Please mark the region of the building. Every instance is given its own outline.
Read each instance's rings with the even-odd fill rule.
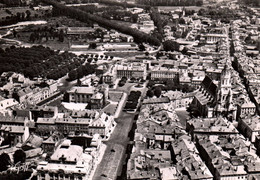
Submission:
[[[69,94],[69,102],[78,103],[89,103],[91,98],[95,91],[95,88],[93,87],[89,87],[81,86],[83,87],[76,86],[72,87],[69,91],[66,92]]]
[[[140,179],[157,179],[160,177],[159,172],[154,168],[160,164],[164,164],[169,166],[171,161],[171,155],[169,150],[151,150],[147,149],[145,150],[140,150],[140,152],[138,152],[132,153],[130,158],[128,162],[127,177],[127,179],[131,180]]]
[[[104,100],[106,99],[102,96],[104,96],[103,93],[98,92],[94,94],[93,94],[90,100],[91,108],[92,109],[102,109],[105,103]]]
[[[91,110],[86,110],[82,111],[76,111],[72,114],[70,114],[60,113],[58,117],[44,118],[38,118],[36,123],[37,127],[37,133],[43,135],[50,135],[55,132],[57,131],[61,133],[66,135],[73,134],[88,134],[93,135],[98,134],[102,137],[104,138],[108,138],[113,131],[116,125],[116,122],[114,121],[114,117],[102,112],[99,112]]]
[[[134,43],[130,42],[124,42],[120,43],[109,43],[103,44],[103,45],[98,47],[97,49],[99,49],[105,51],[121,51],[119,52],[124,51],[138,51],[139,49],[138,45]]]
[[[151,20],[147,20],[149,21],[143,21],[141,22],[143,23],[138,25],[138,29],[141,31],[149,34],[150,33],[153,31],[154,31],[155,27],[154,22]]]
[[[214,109],[217,98],[217,87],[212,80],[207,76],[206,75],[204,79],[202,82],[200,87],[191,104],[195,105],[196,106],[201,117],[213,117],[214,115]]]
[[[252,115],[251,116],[255,115],[256,111],[256,107],[254,103],[249,100],[249,97],[248,99],[244,99],[246,100],[241,104],[238,105],[237,110],[237,118],[243,118],[248,115]]]
[[[196,93],[197,92],[187,93],[183,93],[179,91],[168,91],[162,94],[164,95],[162,96],[165,96],[170,99],[171,102],[172,100],[172,104],[174,108],[186,108],[190,105],[193,100],[194,96]],[[162,97],[164,98],[166,97],[164,97]],[[144,105],[144,102],[143,103]]]
[[[37,125],[37,133],[42,134],[40,135],[50,134],[50,135],[56,131],[60,131],[59,132],[64,134],[75,133],[88,133],[88,128],[90,123],[93,119],[97,119],[99,117],[99,113],[90,110],[87,110],[83,111],[76,111],[71,113],[73,114],[60,113],[59,116],[45,117],[38,118],[36,123]]]
[[[163,180],[170,180],[168,179],[173,180],[178,180],[178,174],[177,174],[178,172],[176,168],[177,167],[172,166],[174,167],[168,167],[160,168],[160,172],[161,178]]]
[[[14,92],[13,97],[15,99],[20,103],[21,103],[25,102],[27,98],[33,95],[33,90],[29,87],[25,87],[27,88],[24,88],[20,90],[19,90],[16,92]]]
[[[44,82],[46,83],[46,85],[45,87],[33,86],[28,86],[19,90],[15,92],[14,91],[13,98],[15,99],[20,103],[24,103],[30,105],[35,105],[48,98],[55,94],[57,91],[57,82],[53,81]]]
[[[90,135],[93,135],[98,134],[102,137],[108,138],[109,137],[113,131],[116,125],[116,122],[114,121],[114,117],[106,114],[107,113],[102,113],[99,118],[94,120],[89,124],[88,131]]]
[[[90,86],[75,86],[70,89],[67,93],[69,97],[69,103],[84,103],[88,104],[91,109],[102,109],[104,106],[108,97],[108,85],[104,84],[103,85],[98,87]]]
[[[255,142],[256,140],[256,135],[257,137],[260,133],[260,117],[258,116],[246,116],[248,117],[240,118],[239,117],[238,124],[238,128],[243,135],[248,138],[251,142]]]
[[[249,172],[252,174],[257,173],[257,169],[253,170],[255,168],[250,166],[253,164],[259,162],[259,158],[256,154],[256,151],[254,147],[250,142],[245,140],[243,136],[237,134],[235,135],[230,135],[208,136],[198,136],[196,143],[198,149],[202,158],[216,180],[225,179],[251,179]]]
[[[219,41],[225,40],[227,39],[227,35],[225,34],[217,34],[213,33],[215,34],[211,33],[207,33],[209,34],[205,34],[201,36],[204,37],[207,43],[215,43]]]
[[[142,8],[135,7],[133,8],[127,8],[127,11],[131,12],[133,14],[138,14],[143,12],[145,10]]]
[[[103,82],[110,85],[114,84],[114,83],[116,79],[116,67],[115,65],[111,65],[108,69],[107,71],[102,74],[102,78]]]
[[[29,120],[34,120],[36,122],[38,118],[48,118],[57,117],[58,115],[58,107],[54,106],[36,106],[32,107],[28,109],[19,111],[20,110],[17,110],[17,114],[22,113],[24,113],[21,111],[25,111],[26,114],[26,110],[29,114]]]
[[[168,80],[173,80],[176,76],[179,73],[177,69],[168,68],[164,67],[154,67],[151,71],[151,80],[161,80],[159,81]]]
[[[63,135],[59,134],[61,133],[55,132],[53,133],[52,134],[52,135],[46,139],[42,141],[42,146],[43,152],[48,153],[53,153],[54,150],[56,145],[60,142],[63,137]]]
[[[230,66],[226,64],[223,70],[222,70],[220,79],[219,83],[218,100],[221,106],[225,108],[225,109],[227,108],[226,105],[227,102],[231,103],[232,101],[232,89],[231,91],[232,86],[231,81],[232,81],[231,76],[231,68]]]
[[[195,145],[191,140],[190,138],[185,135],[184,135],[179,138],[179,139],[174,141],[172,144],[172,148],[174,160],[176,163],[177,168],[182,174],[181,176],[188,179],[195,180],[205,179],[206,180],[213,180],[213,176],[212,174],[207,167],[198,154],[198,151]]]
[[[95,29],[91,27],[68,27],[67,30],[67,35],[82,35],[90,33],[95,31]]]
[[[0,97],[0,113],[5,114],[8,110],[9,109],[12,107],[17,105],[18,103],[15,99],[11,98],[7,99],[3,98]]]
[[[16,145],[18,143],[22,143],[24,139],[25,126],[24,128],[24,126],[14,125],[1,125],[0,127],[0,131],[1,137],[5,139],[8,138],[10,143],[9,145],[12,146]]]
[[[205,77],[205,75],[203,76],[196,76],[192,77],[191,82],[191,83],[196,89],[200,87],[201,84]]]
[[[84,152],[86,151],[81,146],[77,145],[73,145],[71,141],[69,140],[65,140],[60,144],[51,156],[49,161],[41,161],[37,167],[37,178],[38,180],[49,179],[67,179],[65,180],[74,179],[78,179],[87,180],[92,170],[93,166],[93,157],[89,154]]]
[[[137,79],[141,79],[140,78],[145,80],[147,75],[146,65],[143,63],[126,63],[124,64],[117,64],[116,66],[116,70],[117,78],[120,78],[125,77],[129,79],[131,79],[133,77]]]
[[[194,139],[196,135],[212,135],[231,134],[237,134],[239,133],[232,123],[227,120],[226,118],[221,117],[218,117],[214,118],[194,118],[186,122],[186,130],[192,137]]]

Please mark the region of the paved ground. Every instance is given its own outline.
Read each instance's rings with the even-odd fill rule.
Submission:
[[[104,143],[108,146],[107,147],[102,160],[100,164],[98,166],[94,175],[93,180],[107,180],[111,179],[115,180],[119,174],[118,173],[120,172],[123,165],[125,153],[126,148],[129,140],[128,137],[128,133],[131,129],[133,121],[135,114],[130,114],[123,112],[122,111],[120,117],[115,121],[118,123],[109,140]]]
[[[119,91],[123,92],[130,93],[130,88],[131,90],[132,86],[136,85],[136,83],[125,82],[127,83],[125,85],[121,87],[117,86],[116,90]]]
[[[98,165],[95,173],[93,177],[93,180],[116,180],[117,176],[121,174],[121,172],[125,158],[125,152],[129,141],[128,134],[132,127],[133,122],[135,114],[135,113],[131,114],[121,111],[119,116],[120,117],[116,119],[117,125],[114,130],[109,139],[106,143],[107,147],[102,160],[99,165]],[[132,86],[136,84],[133,83],[126,83],[126,85],[117,89],[118,90],[125,92],[129,94]],[[144,94],[145,89],[146,88],[141,88],[141,90]],[[125,105],[125,101],[123,105],[122,107],[126,106]]]
[[[176,111],[176,113],[178,116],[180,120],[180,122],[185,129],[186,127],[186,119],[189,118],[189,115],[187,111],[186,110],[182,110],[180,111]]]

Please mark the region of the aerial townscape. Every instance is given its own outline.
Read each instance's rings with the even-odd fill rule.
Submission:
[[[0,180],[260,180],[260,0],[0,0]]]

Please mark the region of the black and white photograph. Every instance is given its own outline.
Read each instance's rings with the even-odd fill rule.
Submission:
[[[260,180],[260,0],[0,0],[0,180]]]

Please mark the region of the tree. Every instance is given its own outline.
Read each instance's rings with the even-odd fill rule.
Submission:
[[[130,79],[131,81],[135,81],[137,79],[135,77],[131,77]]]
[[[127,76],[126,78],[125,76],[121,78],[121,80],[126,82],[127,80]]]
[[[182,55],[183,54],[187,55],[188,49],[187,47],[184,47],[182,51]]]
[[[29,19],[31,14],[32,13],[28,10],[26,10],[26,16],[27,14],[26,18]]]
[[[5,153],[2,153],[0,156],[1,161],[0,162],[0,172],[3,171],[7,170],[9,165],[11,164],[11,161],[9,155]]]
[[[14,45],[10,46],[10,48],[11,50],[17,48],[15,47],[17,46]]]
[[[21,18],[21,14],[22,13],[18,12],[16,14],[18,20],[22,19]]]
[[[4,53],[5,52],[1,47],[0,50],[0,54]]]
[[[36,38],[35,35],[35,33],[32,33],[30,36],[29,41],[34,43]]]
[[[64,31],[62,30],[60,30],[59,37],[59,41],[62,42],[64,41]]]
[[[154,94],[158,99],[161,95],[161,91],[162,91],[160,87],[156,87],[154,91]]]
[[[251,35],[250,34],[245,38],[245,42],[248,43],[251,41]]]
[[[165,83],[167,91],[168,90],[174,90],[175,86],[174,82],[171,80],[167,80]]]
[[[88,22],[90,21],[98,23],[100,26],[104,26],[107,28],[114,29],[122,33],[127,34],[133,36],[136,41],[136,39],[138,40],[139,39],[152,45],[158,46],[162,43],[159,40],[154,37],[150,35],[135,29],[129,27],[120,23],[115,22],[111,22],[111,21],[99,16],[91,14],[75,8],[69,7],[66,6],[51,0],[42,0],[43,3],[46,3],[51,5],[55,8],[56,12],[59,11],[61,16],[62,15],[69,16],[84,22]]]
[[[93,59],[92,58],[88,58],[87,61],[89,63],[91,63]]]
[[[148,97],[153,97],[154,96],[154,92],[153,91],[149,89],[146,94]]]
[[[118,84],[119,88],[120,87],[124,86],[126,82],[122,80],[120,80]]]
[[[164,42],[163,45],[165,51],[179,51],[180,46],[176,41],[168,40]]]
[[[26,159],[26,155],[24,151],[21,149],[17,149],[19,150],[16,150],[13,156],[14,160],[14,162],[15,164],[19,162],[24,163]]]
[[[179,24],[185,24],[185,20],[182,18],[179,19]]]
[[[77,77],[78,75],[76,70],[71,70],[73,71],[70,71],[68,75],[70,80],[74,80],[78,78]]]
[[[16,38],[17,34],[17,32],[14,28],[13,33],[14,38]]]
[[[81,86],[82,83],[78,77],[77,82],[77,86]]]
[[[95,43],[90,43],[89,46],[90,49],[96,49],[97,48],[97,44]]]
[[[150,79],[147,85],[149,87],[153,87],[155,84],[155,82],[151,80]]]
[[[21,19],[25,19],[25,13],[23,11],[21,14]]]
[[[141,51],[145,51],[145,46],[142,44],[139,45],[139,50]]]

